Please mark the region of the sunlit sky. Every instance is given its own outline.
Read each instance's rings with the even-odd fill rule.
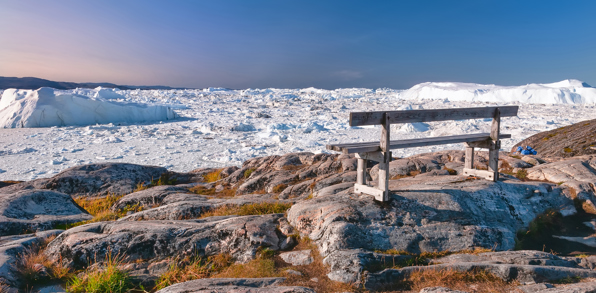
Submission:
[[[596,1],[496,1],[488,0],[458,1],[348,1],[294,1],[224,0],[202,1],[160,1],[0,0],[0,76],[22,77],[29,76],[59,81],[90,82],[108,82],[126,85],[165,85],[177,87],[280,88],[316,87],[330,89],[343,87],[390,88],[407,88],[424,81],[452,81],[507,85],[553,82],[573,78],[596,86]]]

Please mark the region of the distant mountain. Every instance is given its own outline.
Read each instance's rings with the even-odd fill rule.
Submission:
[[[63,82],[58,82],[32,77],[25,77],[21,78],[15,77],[0,77],[0,89],[16,88],[19,89],[37,89],[41,87],[49,87],[62,90],[80,88],[95,88],[100,86],[107,88],[116,88],[125,90],[128,89],[181,89],[179,88],[174,88],[166,86],[140,86],[118,85],[110,83],[85,83]]]

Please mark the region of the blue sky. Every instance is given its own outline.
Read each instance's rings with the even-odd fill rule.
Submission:
[[[0,76],[31,76],[61,81],[90,82],[107,82],[136,85],[167,85],[179,87],[278,88],[314,87],[331,89],[343,87],[390,88],[407,88],[424,81],[453,81],[512,85],[553,82],[571,78],[580,79],[596,87],[596,1],[447,1],[443,0],[431,1],[261,1],[257,0],[169,1],[92,1],[0,0]]]

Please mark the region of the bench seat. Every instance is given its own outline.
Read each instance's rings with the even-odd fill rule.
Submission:
[[[477,133],[475,134],[471,134],[446,136],[399,140],[394,140],[390,141],[390,149],[395,149],[426,146],[457,143],[467,143],[491,140],[490,133]],[[356,153],[374,152],[381,151],[380,141],[374,142],[351,143],[339,144],[332,144],[325,147],[329,150],[338,151],[345,154]],[[511,134],[500,134],[499,139],[511,138]]]

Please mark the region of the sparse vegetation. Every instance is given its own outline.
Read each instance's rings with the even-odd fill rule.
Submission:
[[[177,181],[176,179],[171,177],[170,173],[166,172],[161,175],[158,179],[159,180],[152,180],[148,183],[147,184],[143,183],[138,183],[136,187],[132,192],[136,192],[148,189],[155,186],[170,185],[175,185]]]
[[[124,216],[129,212],[138,212],[143,210],[143,206],[139,204],[131,205],[127,205],[123,210],[117,211],[110,210],[111,208],[117,201],[123,197],[123,195],[118,196],[113,194],[110,194],[103,198],[94,198],[84,197],[74,198],[75,202],[93,216],[93,219],[81,222],[57,225],[53,228],[60,229],[67,229],[81,225],[95,222],[108,221],[114,221]]]
[[[108,253],[105,262],[100,266],[93,266],[83,273],[73,277],[67,284],[67,291],[75,293],[83,292],[94,293],[100,293],[104,292],[121,293],[128,292],[135,287],[127,273],[124,272],[118,268],[122,263],[122,257],[116,256],[112,256]]]
[[[53,262],[42,252],[45,248],[56,236],[52,236],[44,239],[38,244],[26,248],[18,257],[14,267],[14,271],[27,286],[32,286],[46,283],[52,281],[59,280],[64,281],[71,276],[71,272],[69,269],[62,265],[62,261],[57,262]]]
[[[193,193],[201,195],[214,196],[221,198],[231,197],[235,196],[237,188],[231,189],[227,187],[224,187],[224,189],[218,192],[215,191],[215,188],[207,188],[203,186],[199,185],[198,185],[189,189],[189,191],[193,192]]]
[[[280,184],[273,187],[272,192],[275,193],[280,193],[284,191],[288,186],[287,184]]]
[[[419,254],[410,253],[406,251],[393,249],[382,251],[377,249],[375,252],[383,254],[399,255],[403,255],[412,256],[412,258],[407,259],[399,263],[395,263],[384,265],[378,269],[393,268],[399,268],[411,266],[419,266],[426,265],[430,264],[429,260],[435,259],[454,254],[476,254],[495,251],[494,250],[480,247],[476,247],[470,250],[454,251],[430,252],[423,252]]]
[[[7,293],[8,291],[8,287],[1,279],[0,281],[0,293]]]
[[[256,169],[252,168],[248,169],[244,172],[244,178],[249,178],[251,175]]]
[[[221,175],[221,173],[223,170],[224,169],[219,169],[205,175],[203,181],[209,183],[214,182],[219,180]]]
[[[233,205],[224,205],[220,207],[202,214],[201,217],[203,218],[213,216],[219,216],[236,215],[240,216],[251,215],[260,215],[278,213],[283,213],[289,209],[293,205],[289,203],[269,202],[262,202],[260,203],[256,203],[239,206]]]
[[[201,278],[207,278],[232,264],[232,257],[228,254],[221,254],[207,258],[197,257],[182,260],[174,259],[168,269],[156,282],[155,289],[159,290],[171,285],[174,284]]]
[[[522,180],[526,180],[527,178],[527,174],[528,174],[526,169],[519,169],[516,173],[516,175],[515,175],[518,179]]]
[[[506,282],[492,274],[486,271],[477,269],[472,271],[465,272],[461,272],[451,269],[428,269],[418,271],[413,273],[401,284],[405,289],[417,292],[427,287],[433,287],[440,286],[449,288],[455,290],[461,290],[468,291],[473,287],[475,292],[485,292],[490,293],[495,292],[507,292],[514,291],[519,284],[516,282]]]

